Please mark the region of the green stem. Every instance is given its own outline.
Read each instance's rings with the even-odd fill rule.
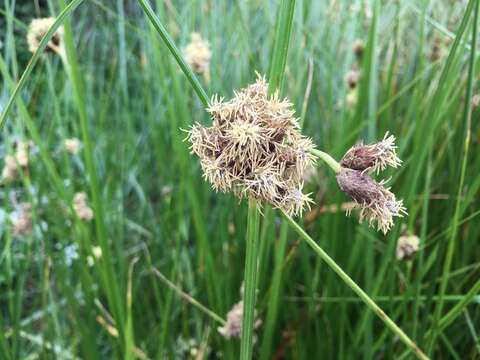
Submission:
[[[341,169],[340,165],[333,157],[326,153],[317,149],[314,149],[309,152],[318,157],[326,163],[335,173],[339,173]]]
[[[397,335],[404,344],[421,360],[429,359],[423,352],[396,324],[391,318],[387,316],[385,312],[360,288],[327,253],[287,214],[283,213],[285,217],[292,227],[307,243],[326,264],[343,280],[346,285],[350,287],[371,310],[380,318],[391,331]]]
[[[248,205],[247,237],[246,242],[245,276],[244,281],[244,297],[241,342],[240,360],[248,360],[252,358],[253,336],[255,312],[256,283],[258,259],[258,253],[259,243],[258,239],[259,231],[259,213],[257,209],[257,201],[250,197]]]
[[[200,100],[205,107],[208,107],[209,99],[205,91],[202,87],[198,79],[184,59],[180,51],[176,46],[171,36],[155,14],[149,3],[145,0],[138,0],[145,13],[171,53],[180,67],[182,71],[187,78]]]

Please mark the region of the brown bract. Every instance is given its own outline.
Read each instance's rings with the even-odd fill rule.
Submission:
[[[190,129],[188,139],[191,143],[191,151],[199,156],[204,175],[215,190],[233,193],[240,198],[248,196],[270,204],[292,215],[298,215],[311,201],[308,195],[302,193],[304,175],[307,168],[314,164],[316,158],[309,152],[314,146],[311,140],[302,136],[290,102],[286,99],[280,100],[277,95],[269,97],[267,93],[268,86],[264,78],[260,77],[257,82],[236,93],[233,99],[226,101],[214,96],[208,110],[212,117],[213,123],[211,127],[205,127],[197,123]]]

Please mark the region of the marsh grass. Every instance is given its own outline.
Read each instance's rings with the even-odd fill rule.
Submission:
[[[34,231],[29,239],[13,238],[8,221],[0,226],[2,279],[0,350],[2,358],[33,357],[93,358],[130,357],[135,348],[152,358],[182,357],[206,341],[213,354],[219,351],[227,358],[237,358],[240,344],[209,330],[215,320],[180,297],[152,273],[154,266],[201,304],[221,316],[237,301],[243,274],[247,209],[230,196],[213,194],[201,178],[196,160],[190,157],[180,131],[196,120],[208,122],[203,110],[209,96],[193,96],[189,82],[180,71],[137,4],[86,2],[74,12],[72,37],[81,80],[75,80],[58,59],[38,55],[27,65],[25,30],[35,9],[7,0],[1,5],[3,45],[1,58],[2,157],[16,136],[31,138],[36,145],[28,175],[19,182],[1,187],[1,204],[7,213],[13,210],[12,196],[34,203]],[[478,109],[472,109],[470,149],[465,153],[465,111],[471,92],[477,93],[478,59],[466,35],[472,32],[476,0],[467,5],[446,3],[375,2],[371,20],[361,11],[353,15],[350,2],[296,1],[293,17],[284,19],[292,24],[291,44],[282,89],[301,110],[310,72],[308,62],[313,60],[313,77],[302,130],[337,159],[360,138],[371,140],[388,130],[398,136],[403,168],[392,174],[394,191],[404,199],[411,215],[404,220],[409,231],[420,236],[420,250],[410,262],[395,261],[395,247],[400,225],[385,237],[340,214],[325,214],[307,226],[309,233],[374,300],[381,299],[384,310],[422,348],[429,346],[433,358],[471,358],[477,356],[479,270],[477,240],[480,235],[478,223],[479,159],[472,155],[479,151],[476,139]],[[321,349],[325,358],[348,358],[352,353],[396,358],[409,355],[382,323],[371,316],[334,275],[285,225],[277,213],[266,208],[260,233],[257,312],[266,320],[258,330],[254,355],[305,358]],[[155,12],[177,44],[186,45],[192,31],[200,31],[212,44],[210,92],[226,94],[254,80],[254,70],[268,72],[278,4],[243,2],[231,8],[224,2],[195,2],[187,6],[174,2],[156,1]],[[337,105],[346,95],[343,79],[354,60],[350,48],[356,38],[366,39],[368,49],[362,66],[363,77],[356,109]],[[68,209],[75,191],[96,192],[95,222],[99,211],[104,229],[78,221]],[[344,196],[327,190],[335,187],[333,176],[321,169],[318,182],[308,185],[317,195],[317,205],[342,203]],[[58,148],[65,136],[88,138],[92,143],[75,157],[67,157]],[[426,58],[435,35],[451,41],[446,50],[448,56],[431,65]],[[93,246],[100,243],[111,251],[91,267],[86,260]],[[39,16],[60,14],[60,5],[50,0]],[[119,336],[112,336],[97,320],[107,317]],[[446,272],[444,258],[449,244],[456,246]],[[78,257],[67,261],[64,253],[76,244]],[[304,298],[301,304],[287,300],[293,295]],[[322,297],[336,297],[337,302],[321,301]],[[428,332],[437,322],[436,337]],[[134,268],[129,266],[134,257],[140,257]],[[72,9],[82,1],[72,1],[67,8]]]

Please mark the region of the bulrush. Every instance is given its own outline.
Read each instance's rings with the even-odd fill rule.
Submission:
[[[73,207],[77,215],[80,220],[88,221],[92,220],[93,216],[94,216],[93,211],[88,205],[87,202],[87,194],[84,192],[80,192],[75,194],[73,203]]]
[[[401,160],[397,157],[395,151],[396,147],[394,143],[395,138],[387,133],[382,141],[378,143],[369,145],[356,145],[349,150],[342,159],[340,163],[341,167],[337,175],[337,182],[342,192],[346,193],[356,204],[361,209],[360,216],[360,221],[366,219],[372,227],[376,223],[377,229],[382,231],[384,234],[388,232],[394,224],[393,217],[402,217],[407,214],[406,210],[403,204],[402,200],[397,200],[394,194],[385,185],[384,181],[378,182],[371,178],[367,171],[374,171],[378,172],[385,169],[388,166],[397,167],[401,164]]]
[[[259,77],[257,82],[236,93],[233,99],[227,102],[214,96],[208,110],[213,120],[212,126],[207,128],[197,123],[189,131],[188,139],[191,143],[191,150],[199,157],[205,177],[216,191],[232,192],[241,199],[246,196],[268,203],[290,215],[299,215],[312,200],[302,192],[305,171],[314,164],[316,158],[310,152],[314,147],[311,140],[301,135],[298,123],[294,116],[292,105],[287,99],[281,100],[276,95],[271,97],[267,96],[267,84],[264,78]]]
[[[184,52],[187,63],[192,67],[193,71],[199,74],[204,74],[208,76],[210,60],[211,58],[211,52],[209,42],[203,39],[202,39],[199,33],[195,32],[191,34],[191,42],[185,47]]]
[[[33,19],[30,24],[28,30],[27,37],[27,41],[29,49],[33,54],[37,50],[40,44],[41,40],[55,21],[55,18],[51,17],[43,18]],[[55,52],[60,55],[64,52],[63,38],[64,30],[62,25],[56,31],[48,43],[45,52],[51,51]]]
[[[396,152],[395,137],[387,132],[385,135],[383,140],[377,143],[367,145],[359,144],[354,146],[345,154],[340,163],[344,167],[356,170],[365,171],[372,171],[378,173],[383,170],[388,166],[396,168],[401,165],[402,161],[397,157]]]

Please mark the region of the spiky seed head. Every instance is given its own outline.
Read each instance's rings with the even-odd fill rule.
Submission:
[[[402,161],[398,157],[396,153],[395,137],[387,132],[381,142],[368,145],[358,144],[349,149],[340,162],[341,166],[355,170],[366,171],[372,171],[378,173],[383,170],[388,166],[395,168],[401,165]]]
[[[30,52],[34,53],[38,48],[40,44],[41,40],[55,21],[55,18],[51,17],[43,18],[33,19],[30,24],[28,29],[27,38],[28,47]],[[62,25],[56,31],[48,43],[45,52],[49,52],[53,51],[60,54],[63,50],[63,38],[64,30]]]
[[[215,190],[232,192],[240,198],[250,196],[279,208],[292,215],[298,215],[311,201],[308,195],[302,193],[303,182],[305,171],[313,165],[316,158],[309,152],[314,146],[311,140],[301,135],[298,123],[295,118],[291,103],[287,99],[280,100],[277,95],[267,96],[268,85],[263,77],[259,77],[257,82],[235,93],[234,98],[227,102],[217,96],[213,98],[207,110],[212,116],[212,126],[208,128],[196,123],[190,130],[187,138],[191,144],[191,150],[199,157],[204,175]]]
[[[418,236],[414,235],[401,235],[398,240],[396,250],[396,257],[398,260],[409,259],[418,251],[419,247],[420,240]]]
[[[201,38],[199,33],[195,32],[191,34],[191,42],[184,48],[184,52],[187,63],[192,67],[193,71],[199,74],[203,74],[208,72],[210,61],[212,56],[209,42]]]
[[[385,235],[394,224],[393,217],[402,217],[407,214],[406,210],[401,200],[397,200],[395,196],[389,189],[384,186],[384,183],[379,183],[372,179],[369,175],[364,172],[343,167],[337,175],[337,182],[342,192],[348,195],[357,205],[360,209],[360,222],[364,219],[368,221],[369,225],[372,226],[376,223],[377,230],[381,230]]]

